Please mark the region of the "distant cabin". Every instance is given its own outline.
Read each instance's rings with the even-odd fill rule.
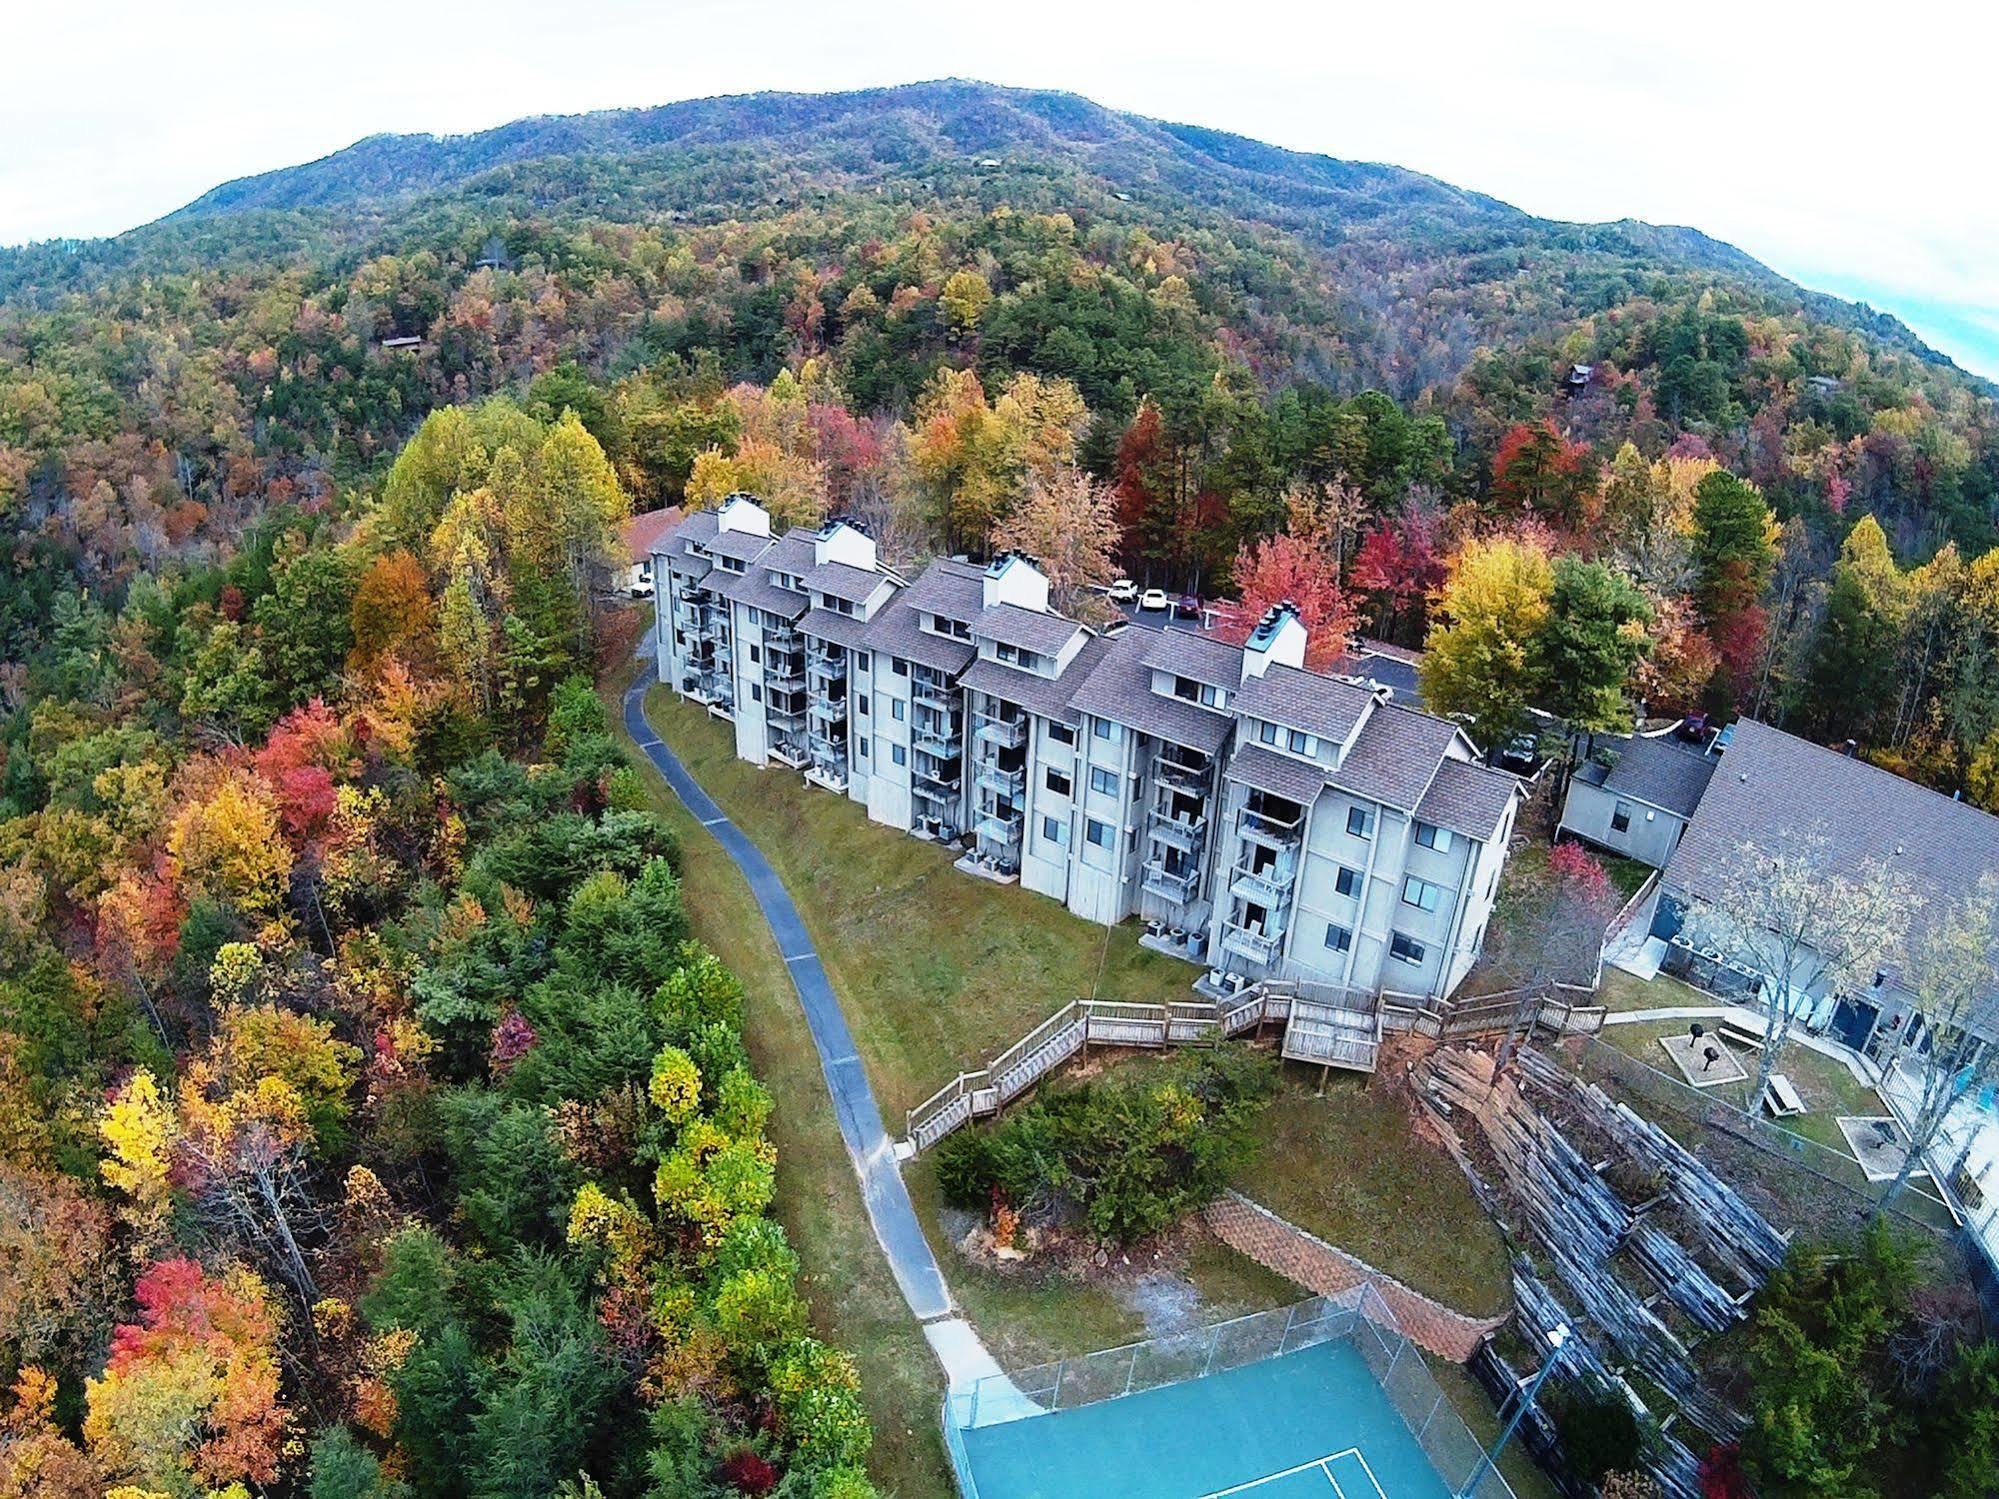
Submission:
[[[1814,392],[1824,395],[1836,394],[1841,388],[1842,383],[1838,378],[1825,375],[1816,375],[1808,378],[1807,383]]]
[[[1572,364],[1564,384],[1571,394],[1588,387],[1591,383],[1594,375],[1594,366],[1589,364]]]
[[[420,335],[397,335],[380,340],[380,346],[384,351],[395,352],[415,351],[422,347],[424,340]]]
[[[495,234],[487,240],[478,259],[475,263],[475,268],[496,271],[510,269],[511,263],[502,240]]]

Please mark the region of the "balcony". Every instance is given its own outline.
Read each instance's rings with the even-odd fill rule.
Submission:
[[[1024,770],[1006,770],[996,763],[989,762],[980,765],[975,776],[975,785],[1001,798],[1019,798],[1024,790],[1025,779]]]
[[[1200,880],[1199,867],[1192,867],[1177,872],[1169,869],[1163,860],[1148,860],[1144,866],[1143,888],[1145,892],[1170,903],[1183,905],[1191,902]]]
[[[960,692],[944,683],[932,681],[918,680],[913,684],[912,697],[916,704],[940,715],[950,714],[958,710],[962,705]]]
[[[982,843],[999,848],[1017,848],[1021,842],[1024,819],[1020,813],[1006,814],[987,812],[979,816],[975,830]]]
[[[961,772],[955,762],[926,761],[919,758],[912,761],[912,785],[920,793],[928,793],[935,799],[955,802],[959,795],[962,784]]]
[[[1224,950],[1234,953],[1256,964],[1268,965],[1276,961],[1282,951],[1283,933],[1281,928],[1273,932],[1267,929],[1237,925],[1232,919],[1224,928],[1220,944]]]
[[[1245,806],[1239,814],[1238,831],[1243,838],[1280,851],[1293,849],[1300,843],[1304,818],[1303,810],[1294,808],[1288,813],[1280,809]]]
[[[801,727],[806,719],[806,704],[799,698],[782,699],[767,696],[764,707],[766,721],[776,727]]]
[[[1155,763],[1155,777],[1159,782],[1177,789],[1197,793],[1206,793],[1211,786],[1212,762],[1191,752],[1169,747],[1162,750]]]
[[[795,625],[783,624],[764,627],[763,638],[768,649],[774,653],[796,652],[802,653],[805,648],[804,638]]]
[[[806,680],[802,659],[794,655],[782,655],[766,653],[764,668],[764,681],[768,692],[800,692],[804,689]]]
[[[1008,719],[979,715],[975,735],[979,743],[1005,750],[1016,749],[1025,744],[1027,736],[1027,723],[1024,717]]]
[[[1232,895],[1245,900],[1264,905],[1280,904],[1287,900],[1296,875],[1295,862],[1284,860],[1258,869],[1237,865],[1229,888]]]
[[[1174,817],[1163,812],[1155,811],[1148,829],[1148,836],[1155,842],[1188,854],[1195,854],[1200,850],[1207,823],[1205,816],[1186,819]]]
[[[819,652],[813,652],[808,657],[808,671],[816,686],[829,686],[846,680],[848,673],[848,665],[844,655],[829,655]]]
[[[830,723],[844,723],[848,715],[848,699],[844,693],[831,695],[815,694],[811,698],[809,711],[815,720]]]
[[[729,638],[729,624],[726,613],[706,609],[695,632],[696,638],[711,642],[726,642]]]
[[[957,759],[962,752],[963,746],[962,736],[954,726],[946,724],[919,724],[913,727],[911,736],[913,748],[941,759]]]

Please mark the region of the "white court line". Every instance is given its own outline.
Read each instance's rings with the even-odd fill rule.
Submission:
[[[1387,1495],[1358,1446],[1347,1449],[1202,1496],[1202,1499],[1224,1499],[1228,1496],[1242,1494],[1275,1481],[1317,1469],[1325,1476],[1340,1499],[1346,1499],[1346,1493],[1331,1469],[1330,1464],[1348,1457],[1359,1463],[1378,1499],[1387,1499]]]

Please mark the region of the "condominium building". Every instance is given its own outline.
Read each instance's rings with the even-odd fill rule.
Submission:
[[[940,559],[907,584],[879,564],[871,542],[847,521],[776,537],[755,501],[735,496],[718,513],[691,515],[658,543],[656,575],[670,580],[658,627],[660,680],[735,722],[738,754],[758,764],[783,763],[864,805],[873,820],[964,849],[957,866],[975,877],[1021,884],[1100,924],[1142,918],[1147,945],[1206,967],[1200,987],[1223,992],[1264,977],[1302,978],[1361,990],[1444,996],[1462,979],[1479,952],[1520,797],[1517,779],[1486,767],[1457,726],[1400,704],[1367,683],[1304,668],[1306,632],[1294,609],[1275,608],[1240,647],[1191,631],[1133,627],[1104,636],[1052,610],[1047,579],[1027,557],[1006,554],[983,566]],[[715,599],[726,605],[719,641],[712,625]]]

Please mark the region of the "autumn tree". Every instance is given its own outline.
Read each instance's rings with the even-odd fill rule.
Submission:
[[[1542,686],[1539,637],[1549,614],[1555,574],[1545,551],[1531,540],[1500,537],[1467,542],[1454,557],[1436,602],[1419,678],[1424,703],[1435,713],[1461,721],[1478,744],[1494,751],[1521,733],[1528,722],[1528,712]]]
[[[1049,579],[1051,602],[1058,611],[1076,617],[1094,604],[1095,590],[1116,577],[1114,553],[1119,539],[1114,492],[1077,469],[1067,469],[1048,476],[1030,475],[1024,499],[996,529],[992,538],[995,549],[1020,551],[1034,558]]]
[[[1888,547],[1886,536],[1872,515],[1863,516],[1849,532],[1833,570],[1803,690],[1803,706],[1821,733],[1837,736],[1864,732],[1897,702],[1901,665],[1897,650],[1909,610],[1910,588]]]
[[[1768,626],[1762,600],[1777,562],[1777,525],[1768,505],[1754,485],[1719,469],[1703,478],[1696,488],[1692,538],[1693,592],[1703,628],[1716,645],[1724,671],[1737,687],[1749,680]]]
[[[1238,604],[1218,627],[1224,639],[1243,641],[1270,607],[1287,602],[1295,606],[1308,633],[1307,664],[1317,670],[1334,666],[1348,652],[1357,621],[1356,607],[1339,582],[1336,564],[1326,552],[1312,542],[1284,532],[1242,548],[1232,572],[1240,595]]]
[[[1493,458],[1492,494],[1496,502],[1510,511],[1539,519],[1569,534],[1579,534],[1592,516],[1597,500],[1596,465],[1586,446],[1567,441],[1546,421],[1516,425],[1502,437]]]

